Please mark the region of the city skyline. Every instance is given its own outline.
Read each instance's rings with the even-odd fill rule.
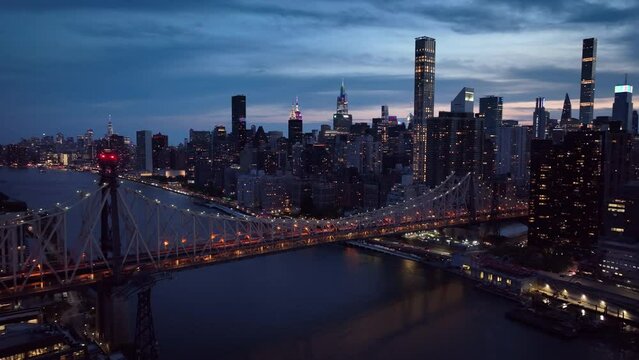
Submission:
[[[140,4],[131,12],[116,2],[105,6],[71,1],[51,5],[41,2],[6,2],[0,39],[8,76],[1,77],[4,130],[0,143],[14,142],[21,138],[60,131],[71,137],[92,127],[98,136],[111,113],[116,131],[133,138],[136,130],[146,128],[168,133],[172,143],[181,142],[190,129],[211,129],[219,123],[230,129],[231,113],[228,98],[235,94],[247,94],[247,125],[264,125],[273,130],[286,130],[290,99],[298,95],[304,110],[305,129],[329,123],[340,79],[345,78],[354,121],[368,121],[379,114],[379,105],[388,104],[392,114],[402,118],[412,111],[413,39],[424,34],[438,39],[438,62],[435,113],[446,109],[456,93],[464,86],[475,87],[477,97],[491,95],[504,96],[504,118],[531,121],[535,97],[544,96],[552,118],[558,118],[566,91],[576,100],[579,90],[581,38],[593,36],[599,39],[595,116],[610,113],[615,89],[627,71],[631,84],[636,76],[632,71],[637,68],[635,39],[625,33],[639,7],[633,4],[598,3],[575,7],[566,2],[525,5],[496,1],[494,5],[512,14],[504,29],[497,29],[488,21],[474,22],[471,35],[463,25],[473,9],[494,20],[498,13],[456,3],[436,9],[437,20],[424,13],[429,5],[394,4],[396,10],[374,2],[358,2],[369,20],[385,18],[391,11],[399,21],[372,26],[361,20],[341,23],[339,30],[316,31],[338,21],[324,1],[305,11],[291,4],[206,6],[197,2],[184,4],[182,8],[166,3]],[[547,22],[541,15],[553,11],[561,21],[542,32],[535,31],[535,26]],[[215,24],[205,21],[213,14],[227,13],[229,18]],[[283,35],[292,28],[301,29],[298,36]],[[257,50],[261,52],[255,66],[248,67]],[[344,42],[347,51],[334,45],[336,40]],[[498,42],[493,42],[498,31],[505,31]],[[256,40],[254,34],[261,29],[264,36]],[[37,20],[39,27],[24,28]],[[220,48],[229,54],[218,55]],[[307,44],[313,43],[313,53]]]

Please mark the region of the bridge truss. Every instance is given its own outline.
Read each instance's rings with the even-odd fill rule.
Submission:
[[[438,186],[421,195],[394,205],[338,219],[278,218],[245,216],[239,217],[182,209],[146,196],[139,192],[119,185],[116,190],[119,226],[120,250],[114,253],[113,243],[105,243],[104,229],[100,225],[106,210],[112,203],[107,195],[107,182],[92,193],[80,193],[79,200],[68,206],[59,205],[49,211],[36,211],[0,218],[0,300],[47,292],[62,291],[120,277],[128,279],[160,272],[178,270],[248,257],[333,242],[414,231],[432,229],[475,222],[524,216],[527,212],[527,203],[514,197],[514,190],[502,192],[496,202],[496,190],[472,179],[471,173],[463,176],[451,175]],[[71,225],[69,219],[81,218],[80,224]]]

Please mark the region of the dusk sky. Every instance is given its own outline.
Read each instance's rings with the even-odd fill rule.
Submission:
[[[380,105],[389,104],[391,114],[404,118],[413,108],[414,37],[427,36],[437,39],[435,110],[447,110],[450,101],[463,86],[474,87],[477,97],[494,94],[504,97],[504,118],[531,120],[535,96],[546,96],[551,116],[557,118],[566,91],[573,101],[573,109],[578,109],[581,42],[584,37],[598,37],[598,52],[595,115],[610,115],[614,84],[622,83],[625,72],[636,86],[639,75],[639,0],[544,1],[510,0],[451,0],[444,3],[408,0],[238,1],[228,2],[185,0],[92,1],[82,0],[3,0],[0,4],[0,143],[13,142],[25,137],[61,132],[72,137],[92,127],[100,137],[105,133],[109,113],[117,133],[132,137],[139,128],[168,133],[172,144],[182,142],[190,128],[204,130],[219,124],[230,125],[230,97],[235,94],[247,94],[247,125],[264,125],[267,130],[284,130],[292,99],[299,95],[306,131],[330,120],[341,80],[345,80],[352,113],[356,121],[368,121],[379,114]]]

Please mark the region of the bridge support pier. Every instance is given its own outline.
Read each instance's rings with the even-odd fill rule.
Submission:
[[[141,290],[138,294],[135,341],[136,351],[136,359],[141,360],[154,360],[158,359],[158,350],[155,335],[151,304],[151,287]]]
[[[116,296],[113,285],[105,284],[98,287],[97,291],[96,312],[96,325],[100,342],[102,342],[110,352],[119,350],[124,346],[131,343],[129,335],[126,299]]]

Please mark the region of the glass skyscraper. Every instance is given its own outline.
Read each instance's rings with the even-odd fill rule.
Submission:
[[[597,38],[589,38],[583,40],[582,58],[581,79],[580,104],[580,112],[579,116],[581,124],[587,124],[591,123],[593,119],[595,95],[595,76],[597,45]]]
[[[420,37],[415,39],[415,68],[414,91],[414,115],[412,120],[413,154],[412,164],[413,180],[418,183],[426,183],[426,143],[427,139],[426,126],[426,119],[432,118],[434,114],[435,67],[435,57],[436,43],[435,39],[427,37]]]

